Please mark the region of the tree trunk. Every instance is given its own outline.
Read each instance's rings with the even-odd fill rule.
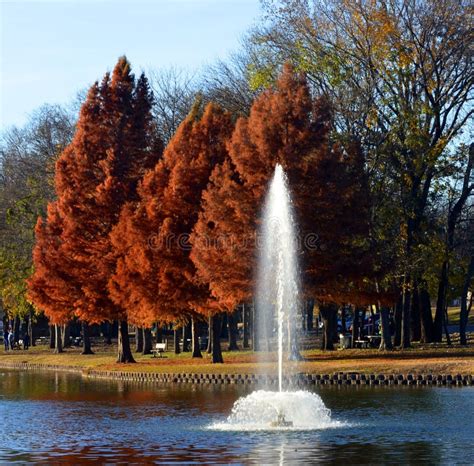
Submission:
[[[63,348],[67,348],[71,347],[70,334],[70,325],[69,323],[62,325],[62,344]]]
[[[15,316],[14,321],[13,329],[14,335],[14,342],[17,343],[20,339],[20,327],[21,321],[19,316]]]
[[[358,307],[354,307],[353,315],[352,330],[352,346],[354,349],[355,345],[355,341],[359,339],[359,333],[358,335],[359,329],[359,309]]]
[[[228,330],[228,334],[229,338],[228,339],[229,344],[228,347],[228,351],[238,351],[239,349],[237,342],[238,333],[237,318],[236,311],[233,313],[228,313],[227,316]]]
[[[143,328],[143,347],[142,354],[145,355],[151,354],[152,350],[152,333],[150,328]]]
[[[411,341],[421,341],[421,316],[419,304],[419,299],[418,286],[415,281],[412,295],[411,310]]]
[[[157,330],[156,331],[156,342],[158,343],[162,343],[163,341],[163,330],[160,324],[157,321],[156,326]]]
[[[448,260],[445,260],[442,265],[441,273],[440,275],[438,287],[438,292],[435,315],[433,327],[433,342],[441,342],[442,340],[444,314],[447,303],[447,289],[449,285],[448,281],[449,273],[449,264]]]
[[[261,347],[258,333],[258,329],[256,311],[255,303],[253,303],[250,312],[251,312],[251,316],[252,338],[252,347],[253,351],[260,351]]]
[[[243,333],[243,348],[245,349],[249,348],[249,312],[248,308],[245,304],[242,304],[242,311]]]
[[[213,321],[213,317],[210,316],[208,319],[208,342],[206,352],[209,354],[213,353],[212,352],[212,345]]]
[[[421,343],[429,343],[433,342],[433,321],[431,309],[431,301],[430,296],[425,283],[419,288],[418,293],[420,310],[421,320]]]
[[[36,344],[34,336],[33,314],[33,311],[30,310],[28,320],[28,331],[27,329],[30,339],[30,346],[36,346]]]
[[[400,297],[396,305],[394,314],[395,328],[394,342],[393,343],[394,347],[399,347],[401,344],[402,338],[401,340],[402,330],[402,316],[403,302],[402,295],[400,295]]]
[[[300,314],[301,324],[301,328],[304,333],[306,333],[307,329],[306,323],[306,319],[307,311],[306,304],[305,302],[301,304]]]
[[[49,325],[50,341],[49,345],[50,349],[54,349],[55,348],[56,334],[56,327],[53,325]]]
[[[202,358],[200,347],[199,339],[198,324],[197,319],[193,317],[191,320],[192,345],[192,358]]]
[[[55,346],[54,353],[56,354],[63,353],[62,343],[61,326],[62,325],[55,325]]]
[[[450,345],[450,340],[447,321],[447,291],[449,286],[450,254],[453,250],[455,246],[455,231],[464,206],[472,192],[473,186],[471,179],[471,174],[474,167],[474,143],[471,143],[469,149],[469,157],[464,174],[462,186],[460,195],[454,205],[450,206],[446,232],[446,241],[445,260],[444,260],[439,281],[437,303],[434,324],[434,339],[437,343],[442,341],[442,332],[443,326],[445,331],[448,343]]]
[[[319,307],[321,317],[323,321],[323,327],[322,350],[334,350],[334,343],[333,345],[334,338],[333,331],[334,327],[333,322],[336,318],[337,321],[337,306],[334,304],[320,304]]]
[[[445,308],[443,324],[446,337],[447,345],[451,346],[451,340],[448,327],[449,322],[448,321],[448,316],[447,307]]]
[[[303,359],[299,351],[298,344],[296,324],[296,320],[288,320],[288,361],[299,361],[303,360]]]
[[[81,324],[82,328],[82,339],[83,349],[81,354],[84,355],[89,355],[94,354],[94,353],[91,348],[91,342],[89,332],[89,326],[84,320]]]
[[[128,322],[123,320],[118,322],[118,354],[117,363],[135,363],[131,350],[128,329]]]
[[[347,331],[346,326],[346,310],[345,306],[342,306],[341,309],[341,332],[344,336],[345,335]]]
[[[310,299],[306,301],[306,325],[307,331],[312,331],[314,326],[313,322],[313,318],[314,300]]]
[[[180,349],[180,329],[179,329],[175,327],[174,330],[173,337],[174,335],[174,353],[176,354],[180,354],[181,350]]]
[[[135,329],[135,352],[140,353],[143,351],[143,329],[140,327],[136,326]]]
[[[183,352],[190,352],[191,350],[191,344],[192,328],[191,330],[192,324],[190,320],[186,325],[183,326]]]
[[[228,315],[227,313],[223,313],[220,318],[221,322],[221,329],[220,338],[223,339],[228,339],[229,337],[228,330]]]
[[[379,350],[392,350],[393,348],[392,341],[391,337],[390,324],[389,308],[384,306],[382,307],[378,304],[380,312],[381,330],[381,336],[382,336],[380,345]]]
[[[402,317],[402,324],[401,347],[403,349],[410,348],[411,346],[410,336],[411,318],[411,293],[408,287],[411,281],[407,280],[404,284],[403,296]]]
[[[105,335],[104,333],[105,340],[105,344],[107,345],[111,345],[112,343],[112,329],[113,325],[109,322],[106,322],[105,325]]]
[[[222,354],[220,342],[220,336],[222,328],[222,320],[221,315],[217,314],[212,317],[212,363],[223,363],[223,359]]]
[[[471,255],[470,261],[466,275],[464,281],[462,289],[461,301],[460,320],[460,345],[467,345],[466,330],[473,299],[473,293],[471,293],[470,302],[468,305],[468,294],[471,284],[472,279],[474,275],[474,255]]]
[[[109,322],[104,322],[101,326],[102,334],[104,338],[104,342],[107,346],[112,344],[112,329],[113,325]]]
[[[365,322],[366,312],[366,308],[360,306],[359,311],[359,322],[358,320],[359,329],[358,331],[359,339],[363,339],[365,335]]]

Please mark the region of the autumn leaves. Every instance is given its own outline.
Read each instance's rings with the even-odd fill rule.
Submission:
[[[151,111],[153,99],[144,74],[135,80],[127,60],[122,57],[111,74],[92,86],[81,111],[74,139],[57,161],[55,183],[57,200],[49,205],[47,218],[38,221],[34,254],[35,271],[29,282],[29,297],[53,322],[61,323],[75,316],[87,322],[117,320],[147,327],[158,321],[184,321],[235,309],[238,304],[253,299],[256,242],[247,241],[258,233],[262,199],[276,163],[280,163],[287,173],[294,199],[297,219],[304,234],[312,234],[324,243],[325,248],[300,248],[305,293],[314,297],[336,300],[338,293],[350,288],[352,293],[360,291],[358,279],[370,273],[370,263],[350,264],[350,258],[364,250],[368,224],[368,199],[363,158],[355,143],[344,150],[331,141],[332,121],[330,103],[323,97],[312,99],[305,78],[286,66],[274,88],[264,91],[255,101],[248,117],[238,118],[211,102],[204,107],[198,102],[164,149],[156,134]],[[119,361],[132,360],[125,347],[119,348]],[[218,238],[230,238],[229,247],[223,247]],[[127,338],[125,325],[121,325],[121,341]],[[170,238],[188,239],[186,247]]]

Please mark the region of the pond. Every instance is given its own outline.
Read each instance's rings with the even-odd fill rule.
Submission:
[[[331,411],[332,426],[313,430],[295,431],[243,431],[216,429],[214,425],[225,422],[236,399],[251,392],[251,388],[243,386],[192,386],[137,384],[113,381],[95,381],[64,373],[23,372],[0,370],[0,463],[66,463],[70,464],[107,463],[119,464],[160,463],[190,463],[297,464],[321,462],[328,464],[348,463],[439,464],[470,464],[474,454],[474,388],[402,387],[318,387],[315,391]]]

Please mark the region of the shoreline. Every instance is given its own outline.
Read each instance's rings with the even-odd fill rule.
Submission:
[[[273,375],[228,373],[187,373],[181,372],[169,373],[89,369],[85,367],[22,362],[12,362],[0,361],[0,369],[26,371],[64,372],[79,375],[84,378],[96,380],[109,380],[150,383],[193,384],[240,384],[270,386],[277,385],[277,377]],[[458,386],[474,386],[474,374],[442,374],[430,373],[422,374],[414,372],[410,373],[371,373],[349,372],[317,373],[297,372],[284,379],[299,387],[305,387],[313,385],[328,385],[359,386],[367,385],[376,386]]]

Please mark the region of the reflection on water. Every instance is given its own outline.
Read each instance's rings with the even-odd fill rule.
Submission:
[[[321,387],[318,392],[339,427],[304,431],[210,431],[206,426],[225,421],[237,399],[250,392],[251,388],[240,386],[186,386],[141,384],[85,380],[75,375],[58,373],[48,374],[0,371],[0,463],[27,462],[82,464],[106,462],[121,463],[168,463],[177,462],[262,464],[327,463],[460,464],[470,463],[474,452],[472,441],[474,429],[474,388],[384,387]]]

